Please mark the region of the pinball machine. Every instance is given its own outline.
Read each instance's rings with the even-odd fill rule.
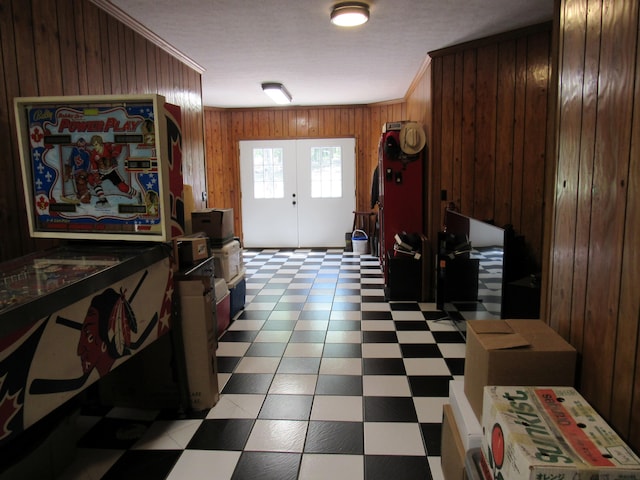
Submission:
[[[0,263],[0,448],[35,423],[172,330],[174,271],[170,245],[171,239],[184,234],[184,209],[181,164],[181,128],[179,107],[166,103],[162,95],[142,95],[15,98],[16,122],[30,235],[35,238],[60,238],[62,246]]]

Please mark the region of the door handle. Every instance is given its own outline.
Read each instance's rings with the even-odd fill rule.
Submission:
[[[297,202],[294,200],[293,202],[292,200],[292,205],[296,205]]]

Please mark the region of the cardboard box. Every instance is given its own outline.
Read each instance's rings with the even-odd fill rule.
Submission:
[[[226,209],[219,209],[212,208],[208,209],[193,211],[191,215],[192,232],[204,232],[210,239],[212,246],[220,246],[234,237],[234,212],[232,208]]]
[[[178,245],[178,254],[180,265],[189,265],[201,260],[206,259],[209,255],[208,243],[206,237],[188,237],[184,236],[175,239]]]
[[[453,413],[454,419],[460,435],[466,453],[473,449],[480,448],[483,436],[481,426],[464,392],[464,381],[460,380],[452,380],[449,384],[449,400]]]
[[[556,332],[540,320],[472,320],[467,322],[466,356],[465,360],[464,391],[478,419],[482,417],[483,388],[487,385],[569,385],[574,386],[577,355],[576,350]]]
[[[180,325],[184,348],[184,356],[189,395],[190,407],[194,410],[202,410],[213,407],[219,400],[218,374],[216,351],[217,347],[215,301],[214,297],[215,293],[212,289],[205,290],[202,282],[194,281],[177,281],[180,305]]]
[[[482,424],[484,431],[482,450],[493,479],[525,480],[544,479],[571,480],[590,480],[596,478],[605,478],[611,480],[640,480],[640,460],[615,432],[573,387],[490,386],[485,388]]]
[[[443,404],[443,418],[441,436],[441,463],[443,474],[445,480],[465,480],[467,477],[465,471],[465,458],[466,454],[453,416],[453,412],[450,404]]]

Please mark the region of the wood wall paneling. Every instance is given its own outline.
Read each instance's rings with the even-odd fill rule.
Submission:
[[[0,81],[0,141],[5,145],[0,167],[4,173],[0,191],[0,223],[13,226],[8,234],[0,235],[0,262],[56,245],[56,240],[32,240],[28,233],[15,125],[13,98],[20,96],[35,96],[105,94],[160,93],[170,102],[181,106],[183,125],[183,155],[185,182],[193,185],[198,194],[205,191],[203,128],[200,74],[146,39],[87,0],[4,0],[0,5],[0,46],[1,50]]]
[[[239,142],[243,140],[253,140],[352,137],[356,138],[356,207],[358,211],[370,211],[371,180],[377,161],[379,138],[384,122],[407,120],[404,102],[370,106],[300,107],[249,109],[225,109],[205,108],[204,125],[207,137],[205,154],[207,166],[208,203],[209,207],[234,209],[236,235],[242,237]]]
[[[638,189],[640,178],[637,149],[640,142],[640,131],[637,120],[640,109],[640,90],[635,80],[638,74],[638,25],[640,14],[637,2],[610,2],[602,0],[561,0],[560,4],[559,27],[559,55],[557,135],[557,164],[554,188],[554,218],[550,249],[551,265],[545,313],[551,325],[566,336],[580,353],[579,389],[587,399],[637,451],[640,446],[640,297],[633,286],[639,282],[640,262],[637,251],[638,225]]]

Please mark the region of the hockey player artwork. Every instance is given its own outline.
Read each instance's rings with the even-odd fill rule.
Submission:
[[[155,240],[166,241],[174,207],[169,204],[169,175],[173,175],[173,155],[167,151],[167,138],[155,130],[165,129],[163,103],[160,96],[116,101],[72,101],[66,102],[28,102],[17,109],[21,132],[20,138],[23,161],[23,176],[28,197],[28,208],[33,203],[32,230],[38,236],[84,238],[101,235],[113,236],[131,235],[126,240]]]

